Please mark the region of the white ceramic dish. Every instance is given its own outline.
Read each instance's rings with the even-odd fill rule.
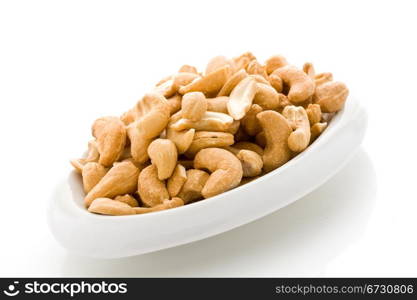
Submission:
[[[58,185],[48,207],[48,222],[51,230],[57,240],[70,251],[85,256],[100,258],[113,258],[137,255],[183,244],[203,239],[232,229],[267,215],[297,200],[322,184],[344,166],[361,143],[366,129],[367,117],[365,110],[350,96],[343,110],[337,114],[323,134],[305,151],[278,169],[252,182],[212,198],[174,209],[142,215],[126,216],[102,216],[89,213],[83,206],[84,193],[82,189],[80,176],[74,172],[70,172],[69,176]]]

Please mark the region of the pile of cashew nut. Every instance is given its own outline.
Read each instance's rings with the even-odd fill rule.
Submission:
[[[244,184],[280,167],[309,146],[326,128],[328,123],[337,111],[342,109],[349,93],[345,84],[333,80],[332,73],[315,73],[312,63],[305,63],[302,69],[289,64],[282,55],[274,55],[262,65],[252,53],[248,52],[231,59],[219,55],[211,59],[201,74],[194,66],[184,65],[174,74],[163,79],[132,108],[119,117],[110,116],[97,119],[92,126],[93,139],[89,143],[86,157],[70,161],[74,168],[81,174],[85,193],[85,205],[89,212],[106,215],[128,215],[148,213],[177,207],[212,197]]]

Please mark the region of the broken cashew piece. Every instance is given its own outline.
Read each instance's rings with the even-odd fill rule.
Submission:
[[[97,198],[112,198],[119,195],[129,194],[136,191],[139,172],[139,169],[131,162],[126,161],[115,163],[113,166],[104,176],[89,192],[86,196],[84,200],[86,207],[89,207],[93,200]]]
[[[176,145],[178,153],[178,154],[182,154],[185,153],[190,146],[194,138],[195,133],[195,129],[194,128],[188,129],[190,130],[178,131],[171,128],[167,128],[167,138],[172,141]]]
[[[315,86],[314,82],[304,71],[300,70],[293,66],[284,66],[284,67],[276,69],[272,74],[279,76],[285,84],[289,86],[288,98],[290,102],[295,104],[300,103],[306,100],[312,96],[314,92]]]
[[[125,203],[132,207],[137,207],[139,206],[138,201],[131,195],[127,194],[125,195],[120,195],[115,197],[114,200],[117,201]]]
[[[180,191],[178,195],[183,200],[185,204],[202,199],[202,193],[203,188],[207,181],[210,175],[206,172],[201,170],[194,169],[190,169],[186,171],[186,176],[187,178]]]
[[[229,97],[225,96],[218,96],[220,97],[212,98],[208,98],[207,101],[207,109],[208,111],[217,112],[221,113],[228,114],[227,106],[228,100],[229,102]]]
[[[181,109],[182,113],[182,117],[190,120],[194,122],[198,121],[203,118],[204,115],[207,110],[207,102],[206,98],[203,93],[199,92],[191,92],[183,95],[182,102],[182,107]]]
[[[169,178],[172,174],[177,163],[177,159],[178,155],[176,146],[171,140],[167,139],[156,139],[149,145],[148,150],[148,154],[150,158],[153,165],[157,168],[158,178],[160,180],[164,180]]]
[[[194,139],[189,148],[185,153],[186,156],[190,158],[194,157],[201,149],[207,148],[218,147],[218,148],[232,145],[234,142],[234,138],[233,134],[229,133],[221,132],[199,131],[194,134]]]
[[[248,75],[245,69],[241,69],[230,77],[226,82],[219,92],[217,96],[229,96],[232,91],[239,83],[240,82],[248,76]]]
[[[307,148],[309,144],[311,135],[310,130],[310,125],[307,113],[303,107],[299,106],[291,106],[293,105],[285,107],[282,113],[283,116],[286,117],[294,131],[290,135],[288,139],[288,145],[291,150],[295,152],[300,152]]]
[[[322,115],[320,105],[316,104],[309,104],[306,110],[310,124],[311,126],[321,121]]]
[[[229,98],[227,105],[229,115],[235,120],[239,120],[243,118],[250,108],[252,104],[254,98],[257,91],[257,86],[255,80],[252,78],[248,77],[239,82],[239,83],[232,91]]]
[[[153,207],[135,207],[133,208],[136,214],[142,214],[160,211],[169,209],[182,206],[185,204],[181,198],[175,197],[170,200],[166,199],[160,204],[157,205]]]
[[[291,151],[288,146],[288,138],[292,132],[292,128],[286,118],[277,112],[269,110],[268,111],[264,111],[258,114],[257,117],[263,129],[263,133],[265,136],[265,141],[266,145],[264,150],[263,159],[264,164],[263,168],[265,172],[271,171],[285,164],[291,157]]]
[[[227,150],[218,148],[206,148],[199,151],[195,157],[194,166],[197,169],[205,169],[210,170],[211,174],[202,191],[203,198],[208,198],[229,190],[237,186],[242,179],[243,173],[242,165],[238,158]]]
[[[97,142],[97,148],[100,155],[98,162],[102,165],[106,167],[111,166],[114,162],[118,160],[122,152],[123,152],[126,141],[126,131],[124,123],[120,119],[116,117],[104,117],[96,120],[92,127],[92,135],[96,138]]]

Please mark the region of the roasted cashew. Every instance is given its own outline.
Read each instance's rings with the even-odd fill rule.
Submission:
[[[170,125],[170,128],[180,131],[193,128],[197,131],[227,131],[233,123],[233,118],[226,114],[217,112],[207,111],[199,121],[194,122],[188,119],[182,118]]]
[[[327,123],[325,122],[321,122],[323,123],[315,123],[311,128],[311,139],[310,143],[311,143],[316,140],[327,127]]]
[[[313,80],[315,80],[315,69],[312,63],[308,62],[306,62],[303,66],[303,71]]]
[[[202,196],[201,192],[209,177],[208,173],[201,170],[191,169],[186,171],[186,176],[187,178],[180,191],[178,195],[183,200],[185,204],[195,201],[200,200]]]
[[[114,200],[117,201],[125,203],[132,207],[137,207],[139,206],[138,202],[132,195],[126,194],[124,195],[120,195],[115,197]]]
[[[275,70],[284,66],[288,64],[287,60],[281,55],[274,55],[267,60],[265,64],[266,66],[266,71],[268,75],[269,75],[275,71]]]
[[[264,150],[258,145],[254,143],[250,142],[239,142],[235,144],[234,143],[233,148],[234,148],[242,150],[249,150],[255,152],[261,156],[263,156]]]
[[[181,109],[182,113],[182,117],[190,120],[196,122],[202,119],[207,110],[207,102],[206,98],[203,93],[199,92],[191,92],[183,95],[182,102],[182,107]]]
[[[232,59],[234,63],[235,69],[235,71],[239,71],[241,69],[246,69],[246,68],[252,60],[254,60],[257,58],[250,52],[246,52],[241,55]]]
[[[182,97],[181,95],[177,94],[172,97],[167,99],[168,104],[170,109],[170,115],[172,115],[179,111],[181,109]]]
[[[193,73],[198,74],[198,72],[196,68],[196,67],[188,65],[183,65],[178,71],[178,73],[186,72],[189,73]]]
[[[288,145],[291,150],[295,152],[300,152],[304,150],[309,144],[311,135],[310,132],[310,125],[308,116],[306,111],[303,107],[299,106],[291,106],[293,105],[285,107],[282,113],[283,116],[286,117],[294,131],[290,135],[288,139]]]
[[[99,198],[96,198],[91,204],[88,208],[88,211],[94,213],[98,214],[118,216],[121,215],[133,215],[136,213],[134,209],[135,208],[133,208],[127,204],[122,202],[103,197]]]
[[[248,76],[248,75],[245,69],[242,69],[232,75],[226,82],[219,92],[217,96],[229,96],[232,91],[239,83],[240,82]]]
[[[187,176],[185,167],[180,164],[177,164],[171,177],[168,179],[167,184],[167,189],[170,196],[170,197],[174,197],[177,196],[181,189],[187,179]]]
[[[328,113],[336,112],[340,110],[343,106],[347,98],[349,91],[345,84],[341,82],[328,82],[318,86],[313,96],[313,102],[319,104],[323,112]]]
[[[148,154],[151,160],[152,164],[156,166],[159,180],[164,180],[169,178],[172,174],[177,163],[177,159],[178,155],[176,146],[171,140],[167,139],[156,139],[149,145],[148,150]]]
[[[320,85],[325,83],[333,81],[333,77],[332,73],[326,72],[324,73],[316,74],[314,78],[315,82],[316,88]]]
[[[97,147],[97,143],[95,140],[91,140],[88,144],[88,150],[87,155],[85,158],[75,159],[71,160],[70,162],[77,172],[81,174],[84,167],[88,162],[98,162],[99,158],[99,153]]]
[[[167,132],[167,138],[173,142],[174,142],[177,148],[178,154],[182,154],[186,152],[186,151],[190,146],[194,138],[195,133],[195,129],[192,128],[187,130],[182,131],[178,131],[174,129],[168,127]]]
[[[310,124],[311,126],[321,121],[322,115],[320,105],[316,104],[309,104],[306,110]]]
[[[285,84],[289,86],[288,98],[290,102],[296,104],[305,101],[313,95],[315,87],[314,81],[306,74],[302,71],[292,66],[284,66],[284,67],[276,69],[272,74],[279,76]]]
[[[267,110],[273,110],[278,108],[280,103],[280,95],[274,88],[269,85],[265,84],[257,83],[257,91],[253,100],[253,104],[258,104],[262,109]]]
[[[243,177],[252,177],[260,175],[262,173],[263,161],[261,156],[255,152],[250,150],[243,149],[239,149],[232,146],[231,146],[223,148],[234,154],[240,161],[242,165],[243,175]]]
[[[250,74],[255,75],[259,75],[263,77],[263,78],[267,78],[268,76],[266,71],[266,67],[261,65],[256,59],[250,62],[246,68],[247,73]]]
[[[232,91],[230,95],[229,100],[227,104],[228,112],[231,117],[236,120],[242,119],[250,108],[253,100],[257,91],[257,87],[256,83],[254,79],[249,77],[247,77],[240,82]]]
[[[234,67],[232,66],[232,62],[229,59],[224,56],[215,56],[217,57],[213,57],[208,63],[205,70],[205,74],[207,75],[214,72],[223,67],[229,66],[230,68]]]
[[[265,134],[266,146],[264,150],[263,159],[264,165],[263,167],[265,172],[271,171],[286,163],[291,157],[291,152],[288,146],[288,139],[292,131],[292,129],[287,119],[277,112],[268,110],[269,111],[264,111],[258,114],[257,117],[263,129],[263,133]]]
[[[242,179],[243,173],[241,162],[231,153],[225,149],[215,148],[208,148],[200,150],[195,157],[194,166],[197,169],[205,169],[210,170],[211,174],[202,191],[203,198],[208,198],[229,190],[237,186]]]
[[[232,145],[234,142],[234,137],[232,133],[219,132],[199,131],[194,134],[194,139],[187,151],[185,153],[186,157],[192,158],[202,149],[206,148],[219,147],[224,147]]]
[[[257,104],[253,104],[250,109],[246,114],[244,118],[241,121],[241,123],[246,133],[247,133],[252,136],[254,136],[259,133],[262,129],[260,126],[258,119],[257,120],[256,115],[262,111],[263,111],[262,107]]]
[[[211,73],[204,76],[193,81],[189,84],[180,88],[179,91],[180,94],[185,94],[191,92],[202,92],[208,97],[212,96],[216,96],[229,77],[231,72],[231,69],[229,65],[227,65]]]
[[[84,189],[84,191],[86,194],[104,177],[108,170],[107,168],[100,164],[95,162],[89,162],[84,165],[84,166],[82,170],[82,177]]]
[[[184,204],[183,200],[181,198],[175,197],[170,200],[166,199],[160,204],[157,205],[153,207],[135,207],[133,208],[136,214],[141,214],[159,211],[165,210],[181,206],[185,205]]]
[[[162,200],[169,199],[169,195],[164,181],[159,180],[158,177],[157,169],[154,165],[150,165],[142,170],[139,176],[137,185],[140,198],[144,205],[148,207],[152,207],[162,203]]]
[[[114,162],[118,160],[120,156],[123,151],[126,141],[126,131],[124,123],[120,119],[116,117],[104,117],[96,120],[92,127],[92,135],[96,138],[97,142],[97,148],[100,155],[98,162],[104,166],[107,167],[111,166]]]
[[[210,111],[222,113],[227,114],[228,112],[227,108],[227,104],[229,100],[229,97],[225,96],[221,96],[213,98],[208,98],[207,101],[207,110]]]
[[[133,163],[125,161],[127,162],[119,162],[114,164],[113,166],[104,176],[89,192],[86,196],[84,200],[86,206],[88,207],[94,199],[103,197],[112,198],[119,195],[129,194],[136,191],[139,172],[139,170]]]

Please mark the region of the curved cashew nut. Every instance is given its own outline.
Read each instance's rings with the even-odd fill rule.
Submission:
[[[254,79],[250,77],[246,77],[246,78],[239,82],[239,83],[231,92],[229,100],[227,104],[228,112],[231,117],[236,120],[239,120],[243,118],[250,108],[252,104],[254,98],[257,91],[257,87],[256,83]]]
[[[167,189],[170,196],[170,197],[174,197],[177,196],[187,179],[187,176],[185,167],[180,164],[177,164],[171,177],[168,179],[167,184]]]
[[[138,192],[142,201],[146,206],[151,207],[161,204],[164,199],[169,199],[169,195],[164,181],[159,180],[158,177],[157,169],[154,165],[150,165],[142,170],[139,175],[138,182],[137,187],[138,185]]]
[[[263,156],[264,150],[258,145],[254,143],[250,142],[245,142],[241,141],[243,142],[239,142],[233,145],[233,149],[234,148],[242,150],[249,150],[255,152],[261,156]]]
[[[253,100],[253,103],[258,105],[262,107],[262,109],[267,110],[273,110],[278,108],[280,104],[280,94],[272,87],[270,85],[258,83],[257,86],[257,91]]]
[[[319,104],[323,112],[328,113],[336,112],[340,110],[343,106],[348,96],[349,92],[348,88],[344,83],[340,82],[328,82],[318,86],[313,96],[313,102]]]
[[[102,165],[98,163],[94,162],[87,162],[89,163],[85,164],[82,170],[82,176],[84,191],[86,194],[95,186],[96,186],[105,175],[107,172],[109,170]]]
[[[180,191],[178,195],[183,200],[185,204],[195,201],[199,200],[203,197],[201,193],[210,175],[206,172],[201,170],[191,169],[186,171],[186,176],[187,178]]]
[[[266,71],[268,75],[269,75],[275,71],[277,69],[283,67],[288,64],[286,58],[281,55],[274,55],[267,60],[265,64],[266,66]]]
[[[115,161],[117,161],[124,149],[126,141],[126,131],[124,123],[120,119],[116,117],[104,117],[96,120],[92,127],[92,135],[96,138],[97,142],[97,148],[100,155],[98,162],[104,166],[107,167],[111,166]]]
[[[232,145],[234,142],[234,138],[233,134],[229,133],[219,132],[199,131],[194,134],[194,139],[187,151],[185,153],[186,156],[190,158],[195,156],[197,152],[198,152],[202,149],[206,148],[219,147],[224,147]]]
[[[265,136],[266,144],[263,155],[264,169],[267,172],[274,170],[287,162],[291,157],[291,152],[288,146],[288,139],[292,131],[289,122],[282,115],[277,112],[268,110],[269,111],[264,111],[258,114],[257,117],[263,129],[263,132]]]
[[[286,106],[282,113],[284,117],[286,117],[294,131],[290,135],[288,139],[288,145],[291,150],[295,152],[300,152],[304,150],[309,144],[311,135],[310,132],[310,124],[306,110],[300,106]]]
[[[202,119],[207,110],[207,102],[206,98],[203,93],[199,92],[191,92],[183,95],[182,102],[182,107],[181,109],[182,113],[182,117],[190,120],[196,122]]]
[[[115,163],[113,166],[104,176],[89,192],[86,196],[84,200],[86,206],[88,207],[94,199],[103,197],[112,198],[119,195],[130,194],[136,191],[139,172],[139,169],[131,162],[126,161]]]
[[[276,69],[272,74],[279,76],[285,84],[289,86],[289,90],[288,97],[289,101],[293,103],[299,103],[305,101],[313,95],[315,87],[314,81],[303,71],[296,68],[292,66],[284,66],[284,67]]]
[[[241,181],[243,174],[242,165],[238,158],[228,151],[224,149],[216,148],[209,148],[199,151],[197,154],[194,161],[194,167],[197,169],[206,169],[212,172],[203,189],[202,194],[204,198],[208,198],[229,190],[237,186]]]
[[[141,214],[159,211],[173,208],[181,206],[185,205],[184,204],[183,200],[181,198],[175,197],[170,200],[166,199],[160,204],[157,205],[153,207],[137,207],[133,208],[136,214]]]
[[[136,213],[134,208],[125,203],[107,198],[101,197],[103,198],[98,198],[93,201],[89,207],[87,211],[98,214],[118,216],[119,215],[133,215]]]
[[[167,139],[156,139],[149,145],[148,150],[148,154],[151,160],[152,164],[156,166],[159,180],[164,180],[169,178],[172,174],[177,163],[177,159],[178,155],[176,146],[171,140]]]

